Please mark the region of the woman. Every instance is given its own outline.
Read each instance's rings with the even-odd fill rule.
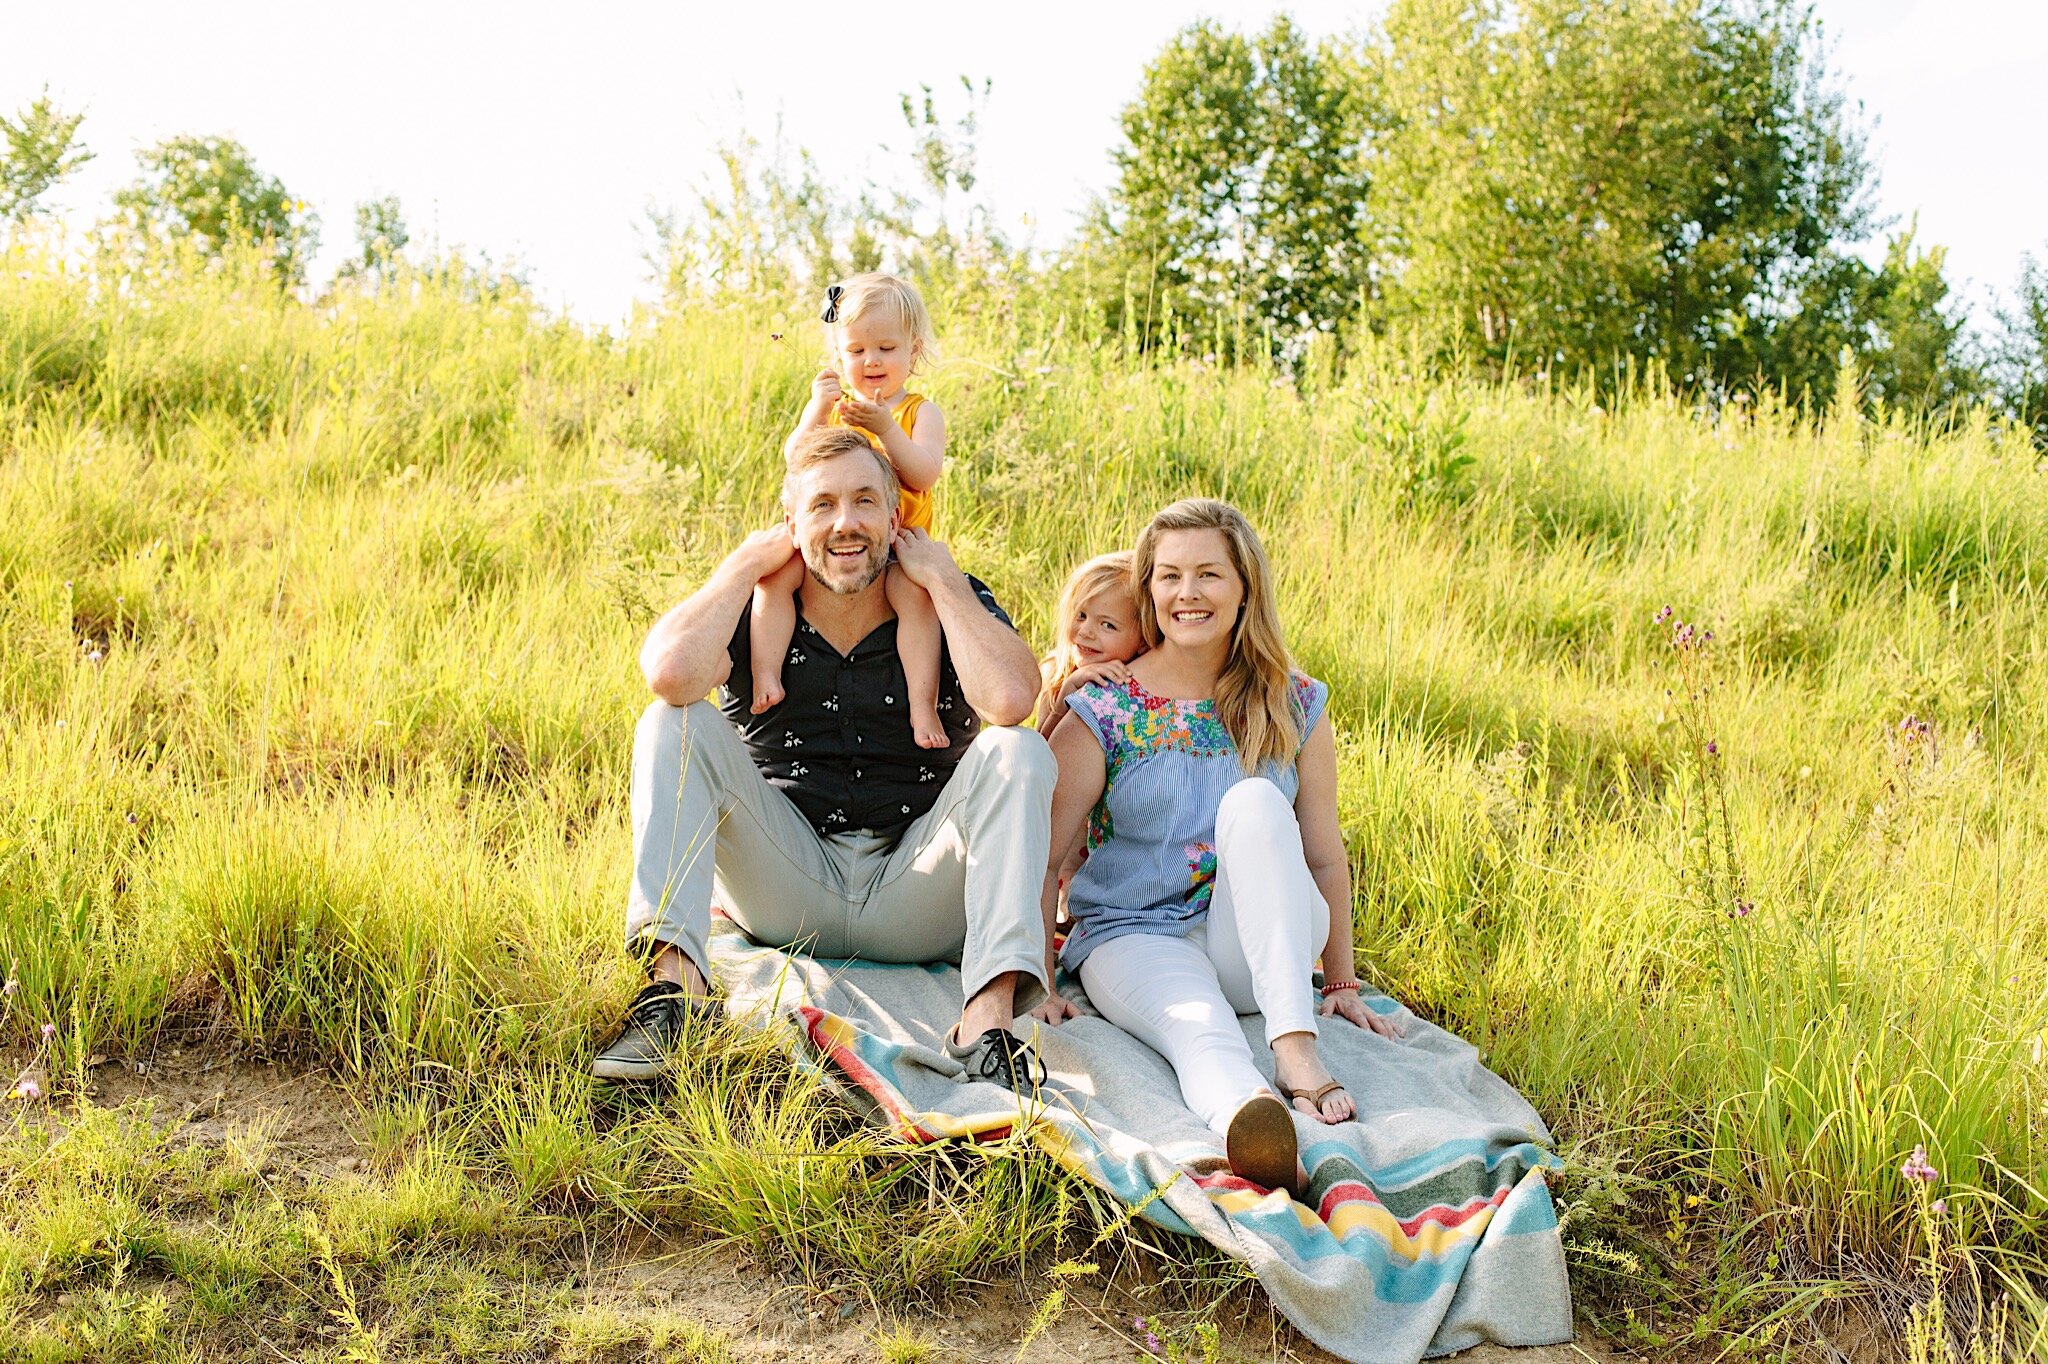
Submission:
[[[1103,1016],[1158,1050],[1174,1066],[1188,1107],[1223,1136],[1233,1171],[1264,1187],[1298,1190],[1302,1182],[1292,1118],[1257,1067],[1235,1015],[1262,1012],[1278,1085],[1297,1111],[1331,1124],[1355,1117],[1356,1106],[1319,1059],[1312,968],[1319,955],[1325,974],[1319,1013],[1398,1038],[1400,1025],[1365,1008],[1354,971],[1348,869],[1336,809],[1336,758],[1325,685],[1294,670],[1283,640],[1263,548],[1241,512],[1218,500],[1190,499],[1161,510],[1139,536],[1132,567],[1140,628],[1150,649],[1129,663],[1129,680],[1091,682],[1066,701],[1080,723],[1059,725],[1051,740],[1059,767],[1044,904],[1048,925],[1058,896],[1058,870],[1087,827],[1089,855],[1069,885],[1070,932],[1062,954]],[[1073,1005],[1053,994],[1034,1012],[1049,1023],[1074,1014]]]

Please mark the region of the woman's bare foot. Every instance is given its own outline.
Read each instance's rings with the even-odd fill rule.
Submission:
[[[916,745],[926,749],[948,748],[950,740],[938,715],[935,706],[919,705],[912,708],[912,722]]]
[[[751,713],[758,715],[781,703],[786,695],[779,675],[763,675],[757,669]]]
[[[1330,1074],[1321,1061],[1312,1033],[1288,1033],[1273,1041],[1277,1085],[1297,1111],[1331,1125],[1356,1117],[1356,1106],[1348,1092]]]

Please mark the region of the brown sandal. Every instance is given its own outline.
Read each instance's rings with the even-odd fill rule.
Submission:
[[[1233,1113],[1226,1135],[1226,1151],[1231,1171],[1266,1189],[1286,1190],[1291,1196],[1299,1195],[1296,1133],[1289,1107],[1269,1093],[1260,1093],[1247,1100]]]
[[[1321,1101],[1333,1091],[1345,1093],[1347,1098],[1351,1097],[1343,1084],[1334,1079],[1314,1090],[1292,1088],[1280,1086],[1290,1105],[1296,1101],[1306,1099],[1314,1111],[1303,1116],[1314,1116],[1320,1121],[1328,1121],[1322,1117]],[[1355,1120],[1357,1112],[1356,1102],[1354,1098],[1352,1118],[1339,1121]]]

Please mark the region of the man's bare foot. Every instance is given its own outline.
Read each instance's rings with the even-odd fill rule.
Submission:
[[[761,714],[784,701],[785,693],[779,675],[772,676],[762,675],[757,672],[754,694],[750,709],[753,714]]]
[[[912,713],[912,722],[916,745],[926,749],[938,749],[948,747],[951,742],[938,716],[935,706],[914,706]]]

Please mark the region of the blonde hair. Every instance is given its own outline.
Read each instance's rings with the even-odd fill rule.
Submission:
[[[1133,558],[1129,551],[1117,551],[1093,557],[1075,569],[1062,589],[1055,608],[1053,649],[1041,660],[1042,687],[1034,713],[1041,724],[1056,705],[1060,688],[1080,665],[1072,634],[1073,624],[1086,604],[1105,591],[1118,590],[1135,603],[1136,594],[1131,573]]]
[[[1147,644],[1156,648],[1163,640],[1150,590],[1160,534],[1177,530],[1215,530],[1222,533],[1246,594],[1232,631],[1229,657],[1217,682],[1214,702],[1220,719],[1235,745],[1244,771],[1251,775],[1268,762],[1289,763],[1301,746],[1299,702],[1294,698],[1294,671],[1273,598],[1271,574],[1261,542],[1240,510],[1220,500],[1196,498],[1176,502],[1157,513],[1138,535],[1133,567],[1139,624]]]
[[[894,509],[900,497],[900,481],[892,463],[869,442],[862,430],[850,427],[817,427],[805,431],[794,440],[788,452],[781,498],[785,509],[793,509],[800,476],[808,469],[844,455],[858,452],[869,456],[880,467],[886,504]]]
[[[878,272],[867,272],[852,276],[840,284],[842,291],[837,301],[837,322],[827,326],[832,348],[837,349],[839,328],[873,312],[882,312],[900,325],[913,347],[911,366],[913,371],[925,362],[937,358],[935,337],[927,308],[915,287],[896,276]]]

